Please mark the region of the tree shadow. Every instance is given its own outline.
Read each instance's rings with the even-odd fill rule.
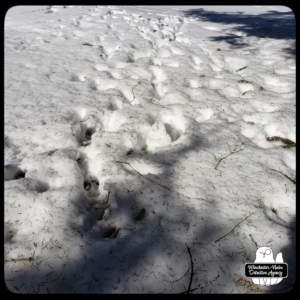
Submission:
[[[153,182],[147,180],[125,166],[120,167],[131,176],[123,182],[108,183],[107,188],[111,193],[108,202],[110,206],[100,223],[104,224],[100,230],[93,226],[96,222],[88,224],[92,215],[86,212],[86,198],[81,191],[73,201],[78,210],[69,222],[67,232],[74,231],[74,238],[81,240],[78,244],[85,244],[83,254],[73,256],[77,249],[69,249],[70,253],[66,253],[70,260],[59,267],[55,248],[49,252],[50,257],[44,261],[37,256],[31,264],[24,265],[26,272],[26,278],[32,278],[28,284],[24,284],[24,277],[16,277],[13,281],[13,286],[22,288],[25,293],[137,293],[176,293],[185,292],[188,287],[190,278],[189,271],[183,279],[179,279],[190,267],[190,260],[187,249],[180,236],[187,236],[193,251],[193,241],[208,240],[213,240],[217,238],[218,231],[212,218],[210,223],[203,228],[201,222],[196,222],[190,231],[191,214],[197,221],[197,211],[191,209],[190,205],[186,204],[188,197],[175,191],[176,187],[171,185],[169,190]],[[159,175],[163,184],[170,175],[175,165],[187,154],[192,151],[197,151],[209,146],[201,136],[190,137],[190,142],[177,145],[175,149],[152,153],[136,153],[127,161],[138,160],[141,155],[152,164],[162,164],[162,171]],[[120,221],[120,217],[128,221],[116,235],[107,234],[108,230]],[[215,204],[206,203],[206,208],[212,213],[215,208]],[[138,218],[138,214],[143,208],[146,212],[144,218]],[[177,211],[182,214],[174,215],[174,205],[181,208]],[[179,274],[174,266],[180,263],[182,267]],[[6,281],[8,289],[12,289],[12,283]],[[167,290],[164,285],[164,280],[169,282]],[[170,275],[174,279],[171,285],[169,279]],[[83,222],[76,221],[83,216]],[[135,286],[133,291],[127,286]],[[154,197],[149,196],[156,190]],[[191,212],[185,214],[185,208]],[[159,208],[155,210],[155,202]],[[146,176],[152,178],[150,173]],[[158,182],[160,179],[152,179]],[[138,277],[143,277],[149,279],[142,279]],[[143,268],[137,267],[142,264]]]
[[[193,9],[182,11],[187,17],[193,17],[201,21],[207,22],[211,22],[234,26],[230,30],[241,32],[244,36],[248,37],[267,38],[281,40],[281,39],[288,40],[294,43],[296,38],[295,23],[295,16],[292,11],[288,12],[281,12],[273,10],[257,15],[251,15],[244,12],[235,12],[233,13],[209,11],[201,8],[199,9]],[[216,42],[224,41],[234,47],[239,47],[250,46],[242,36],[234,34],[228,34],[226,35],[214,36],[209,39]],[[288,48],[285,50],[288,55],[295,56],[295,50]]]
[[[200,213],[197,208],[184,193],[178,193],[176,187],[169,182],[165,183],[172,173],[176,164],[182,164],[185,158],[189,153],[208,149],[210,145],[201,134],[192,137],[185,143],[153,153],[132,153],[129,158],[118,156],[117,160],[127,160],[135,167],[141,156],[151,164],[162,166],[162,172],[156,178],[150,174],[141,176],[125,164],[120,166],[123,172],[128,173],[127,179],[113,183],[108,183],[107,188],[111,193],[108,202],[111,206],[101,221],[105,225],[99,230],[87,224],[92,216],[89,212],[84,214],[86,197],[78,193],[78,199],[73,199],[78,209],[72,216],[74,223],[70,221],[67,232],[74,231],[74,238],[79,239],[78,244],[84,244],[84,251],[76,256],[72,255],[73,249],[69,249],[69,261],[59,265],[55,248],[49,252],[49,261],[44,261],[38,257],[30,264],[26,265],[26,278],[32,280],[25,284],[26,279],[19,277],[13,281],[13,286],[25,288],[24,292],[33,293],[131,293],[181,293],[186,291],[189,285],[190,277],[190,258],[187,250],[187,246],[191,247],[192,255],[196,253],[197,258],[201,257],[203,261],[196,261],[194,255],[193,260],[195,274],[191,289],[197,288],[196,293],[208,293],[216,280],[218,284],[221,277],[224,284],[224,290],[235,281],[234,275],[224,269],[225,276],[219,270],[219,264],[224,267],[224,261],[233,270],[244,267],[241,254],[233,253],[229,257],[226,252],[218,258],[212,250],[218,247],[226,248],[231,247],[239,233],[234,233],[216,244],[216,240],[220,238],[228,229],[219,229],[218,219],[213,217],[218,203],[203,202],[204,211]],[[120,221],[120,217],[125,221],[116,235],[107,233]],[[138,213],[145,208],[145,215],[142,219],[137,218]],[[295,257],[290,253],[290,258],[283,257],[290,264]],[[174,206],[180,206],[179,214],[175,214]],[[76,221],[82,216],[87,219],[80,223]],[[156,183],[168,185],[170,189],[165,188]],[[149,181],[145,177],[150,178],[157,183]],[[159,204],[155,211],[155,203]],[[157,190],[152,197],[153,190]],[[223,291],[221,286],[218,291]],[[11,288],[12,284],[7,282]]]

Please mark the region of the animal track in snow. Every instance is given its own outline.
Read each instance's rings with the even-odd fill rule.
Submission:
[[[75,134],[78,141],[81,146],[86,146],[90,144],[92,139],[92,135],[101,128],[101,123],[99,119],[92,114],[91,113],[87,113],[85,109],[79,109],[79,111],[78,112],[74,112],[73,118],[77,120],[75,124],[76,124]],[[82,120],[80,120],[84,118],[86,119]]]
[[[18,179],[26,177],[25,176],[25,172],[22,170],[16,165],[12,164],[7,164],[9,165],[4,166],[4,180],[6,181]]]
[[[108,43],[106,44],[101,44],[103,45],[99,46],[99,51],[100,49],[101,53],[104,53],[108,58],[109,59],[113,56],[109,56],[113,54],[113,52],[119,49],[120,45],[119,43]]]
[[[120,228],[119,228],[115,226],[107,226],[109,227],[104,227],[100,232],[100,234],[102,238],[116,238],[119,232]]]
[[[151,82],[153,89],[153,94],[155,98],[160,99],[164,97],[165,91],[161,84],[165,79],[166,81],[167,77],[163,70],[155,66],[151,66],[149,69],[149,70],[152,74]]]
[[[86,174],[84,181],[84,188],[87,192],[89,196],[97,196],[100,194],[99,189],[99,181],[97,177],[93,175],[89,174]]]
[[[112,96],[110,99],[110,100],[108,104],[107,109],[112,111],[119,110],[123,108],[123,101],[122,101],[120,96]]]
[[[85,209],[85,216],[83,224],[83,230],[87,233],[91,235],[96,238],[116,238],[118,233],[120,229],[112,225],[106,225],[106,221],[102,220],[106,210],[109,208],[108,199],[109,193],[105,204],[101,198],[99,188],[99,181],[97,176],[91,174],[90,169],[88,156],[82,152],[77,161],[78,165],[79,165],[84,179],[83,186],[86,192],[86,196],[81,197],[81,202]]]
[[[93,134],[96,132],[96,128],[94,127],[89,127],[83,123],[80,123],[80,130],[77,134],[77,138],[79,143],[83,146],[85,146],[91,143],[91,139]]]
[[[181,137],[185,130],[186,122],[185,117],[181,113],[167,110],[164,110],[159,113],[155,119],[154,124],[148,130],[141,134],[140,138],[138,140],[138,146],[141,150],[152,153],[161,147],[168,146],[177,141]]]
[[[77,161],[81,171],[83,179],[82,186],[85,192],[79,199],[79,201],[84,208],[85,212],[82,228],[86,234],[92,235],[91,236],[96,239],[101,238],[116,238],[120,229],[120,228],[108,223],[107,220],[103,220],[103,216],[110,205],[109,202],[109,195],[106,197],[100,193],[100,182],[97,176],[94,174],[89,161],[89,156],[93,151],[94,148],[83,148]],[[76,135],[78,140],[81,145],[85,146],[90,145],[93,134],[100,129],[101,126],[98,119],[94,115],[89,113],[84,109],[78,109],[72,118],[77,120],[86,119],[79,122]],[[103,123],[107,121],[103,115],[104,118]],[[116,101],[114,105],[118,105]],[[98,141],[99,137],[95,139]],[[95,147],[99,150],[98,146]]]

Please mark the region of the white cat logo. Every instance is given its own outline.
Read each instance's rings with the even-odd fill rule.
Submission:
[[[254,262],[255,263],[284,263],[283,259],[282,254],[281,252],[277,254],[276,259],[275,261],[273,257],[273,252],[271,248],[269,247],[258,247],[258,249],[256,252],[256,258]],[[277,284],[282,281],[283,278],[252,278],[253,283],[258,284],[262,286],[268,286],[272,285]]]

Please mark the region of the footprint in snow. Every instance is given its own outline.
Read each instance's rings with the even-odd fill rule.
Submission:
[[[79,123],[80,130],[77,130],[76,136],[78,141],[81,146],[86,146],[90,144],[92,139],[92,135],[99,129],[97,125],[90,127],[84,123]]]
[[[152,153],[156,151],[161,147],[169,146],[179,140],[185,131],[186,122],[185,117],[180,114],[174,114],[168,111],[162,111],[156,118],[154,123],[149,130],[141,135],[138,141],[138,146],[140,146],[141,150]]]
[[[153,88],[153,93],[154,97],[158,99],[162,99],[165,93],[161,83],[167,79],[167,77],[163,70],[155,66],[151,66],[149,69],[152,75],[151,82],[151,84]]]
[[[4,166],[4,180],[7,181],[24,178],[26,172],[25,172],[22,170],[16,165],[12,164],[7,164],[9,165]]]
[[[104,238],[116,238],[120,229],[118,227],[111,225],[107,225],[103,218],[105,212],[109,207],[109,193],[104,204],[100,199],[99,182],[98,177],[90,173],[89,170],[90,168],[88,164],[89,162],[88,155],[80,152],[80,157],[76,160],[81,170],[84,180],[83,185],[85,192],[87,193],[80,198],[80,202],[83,206],[85,210],[85,215],[83,225],[83,229],[86,235],[88,231],[88,233],[95,237]]]

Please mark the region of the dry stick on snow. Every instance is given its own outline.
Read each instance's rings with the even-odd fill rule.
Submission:
[[[16,263],[17,262],[28,262],[26,261],[30,262],[34,260],[34,255],[33,253],[33,257],[26,258],[16,259],[4,260],[4,264],[7,263],[12,262]]]
[[[262,293],[266,294],[267,292],[267,291],[259,287],[252,282],[248,280],[244,277],[240,275],[236,274],[233,274],[238,277],[239,277],[239,279],[238,283],[241,285],[248,285],[252,287],[252,290],[249,292],[247,292],[247,294],[254,291],[262,292]]]
[[[282,174],[283,175],[295,184],[296,184],[296,180],[291,179],[290,177],[283,173],[277,170],[273,169],[270,169],[276,171]]]
[[[190,250],[190,248],[186,245],[190,256],[191,264],[191,275],[189,284],[188,289],[188,290],[181,293],[179,294],[183,294],[185,293],[189,294],[192,291],[196,290],[198,288],[195,288],[191,290],[191,286],[194,273],[193,268],[193,263],[192,256]]]
[[[248,67],[246,66],[241,68],[237,70],[235,71],[238,72]]]
[[[47,154],[50,156],[51,156],[59,149],[56,149],[51,151]]]
[[[250,237],[252,241],[255,245],[256,247],[260,247],[258,245],[253,238],[251,234],[249,234]]]
[[[83,45],[90,46],[94,46],[93,45],[86,42],[85,42],[83,43],[81,44]]]
[[[173,281],[173,283],[176,282],[185,277],[188,272],[190,268],[191,267],[189,267],[183,276],[178,279]]]
[[[109,198],[110,192],[109,190],[108,192],[107,199],[105,205],[107,206]]]
[[[189,199],[190,199],[192,198],[191,197],[186,196],[176,191],[175,191],[168,187],[163,185],[148,178],[140,173],[135,169],[132,167],[130,163],[121,161],[117,161],[115,162],[126,164],[130,166],[133,170],[141,176],[148,180],[149,181],[158,185],[169,190],[174,192],[178,194],[180,194]],[[193,198],[191,199],[194,199],[207,201],[208,200],[206,200],[202,198]],[[208,201],[209,203],[212,203],[212,201]]]
[[[198,289],[199,288],[195,288],[190,290],[189,291],[190,292]],[[183,291],[185,292],[178,293],[180,294],[184,294],[188,292],[188,291]]]
[[[187,294],[189,294],[192,282],[193,274],[194,276],[193,265],[192,256],[190,250],[190,248],[186,245],[190,256],[191,264],[191,276],[188,289],[187,292]]]
[[[146,89],[145,87],[144,91],[141,96],[143,96],[144,92],[145,94]]]
[[[163,187],[171,191],[172,191],[169,187],[162,185],[161,184],[154,181],[146,177],[140,173],[134,168],[132,167],[130,163],[121,161],[117,161],[115,162],[126,164],[130,166],[134,171],[138,173],[138,174],[146,179],[151,182],[159,185],[162,187]]]
[[[133,91],[136,87],[139,83],[140,85],[140,82],[139,82],[132,88],[133,100],[128,103],[130,103],[135,99],[135,95]]]
[[[282,173],[282,174],[290,180],[295,184],[296,184],[296,180],[291,179],[290,177]]]
[[[215,167],[216,170],[218,166],[222,160],[227,158],[229,156],[233,154],[243,150],[245,147],[240,149],[236,151],[231,151],[231,150],[228,144],[227,145],[230,151],[230,153],[226,156],[222,158],[219,158],[221,159],[215,158],[219,160],[216,166]]]
[[[231,231],[226,234],[215,241],[215,244],[217,242],[228,235],[232,232],[233,232],[236,227],[241,223],[244,221],[253,214],[255,213],[253,211],[251,214],[246,217],[236,225],[234,227]]]

